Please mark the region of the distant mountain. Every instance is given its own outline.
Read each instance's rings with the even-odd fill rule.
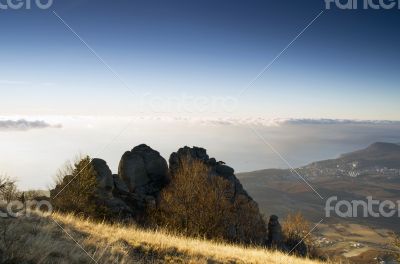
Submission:
[[[346,169],[357,168],[358,170],[363,169],[377,168],[381,168],[400,169],[400,145],[398,144],[392,143],[376,142],[364,149],[348,153],[342,155],[336,159],[327,160],[323,161],[315,162],[305,167],[306,168],[315,168],[326,169],[341,168]]]
[[[318,194],[325,198],[335,196],[348,201],[363,200],[372,194],[375,199],[396,201],[400,200],[400,144],[377,142],[364,149],[344,154],[336,159],[318,161],[292,171],[288,169],[268,169],[236,174],[248,192],[259,204],[262,211],[266,214],[273,213],[283,218],[287,213],[299,210],[311,221],[318,222],[325,214],[324,207],[326,202],[321,200]],[[362,223],[368,226],[391,229],[400,232],[400,227],[397,217],[383,218],[376,218],[372,217],[361,220],[357,218],[345,220],[358,224]],[[325,221],[337,221],[332,218]],[[342,218],[336,222],[344,222]]]

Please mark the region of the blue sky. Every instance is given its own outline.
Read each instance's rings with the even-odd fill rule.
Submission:
[[[0,110],[6,115],[52,114],[101,115],[114,114],[135,115],[144,109],[137,106],[146,103],[144,98],[147,93],[159,96],[179,96],[183,94],[195,96],[235,96],[313,19],[326,7],[324,1],[116,1],[91,0],[83,1],[56,1],[50,10],[2,10],[0,20],[2,27],[1,37],[0,87],[3,101]],[[343,118],[400,120],[398,63],[400,58],[399,10],[352,10],[327,10],[307,30],[240,99],[234,113],[221,112],[217,115],[319,118]],[[131,94],[121,83],[74,35],[51,11],[55,10],[110,66],[136,94]],[[107,104],[107,110],[97,106]]]

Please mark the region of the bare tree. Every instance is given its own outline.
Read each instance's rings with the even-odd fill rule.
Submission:
[[[288,215],[282,225],[282,230],[284,234],[285,238],[285,244],[291,249],[295,249],[292,253],[297,254],[304,256],[306,255],[311,258],[316,258],[320,256],[320,253],[313,243],[314,238],[310,233],[311,227],[311,223],[305,218],[301,212],[297,212]]]
[[[255,218],[259,217],[258,207],[254,204],[248,203],[248,198],[239,196],[232,201],[232,193],[234,193],[234,187],[232,183],[222,177],[213,174],[208,166],[201,161],[187,159],[182,160],[177,172],[173,174],[170,184],[162,190],[159,206],[154,212],[150,212],[150,216],[155,217],[157,224],[166,227],[170,230],[190,236],[198,236],[216,240],[223,240],[239,242],[254,241],[258,241],[259,237],[262,232],[253,225]]]
[[[226,235],[229,216],[232,212],[233,208],[227,197],[226,191],[228,188],[229,182],[220,177],[209,177],[209,168],[200,161],[190,161],[184,160],[177,171],[173,176],[171,183],[162,191],[161,196],[160,207],[156,212],[152,212],[157,220],[158,223],[180,233],[190,236],[199,236],[217,239],[223,239]]]
[[[8,203],[12,201],[13,200],[17,199],[18,193],[16,185],[16,181],[5,175],[1,175],[3,176],[0,176],[0,199],[5,201]]]
[[[296,212],[298,213],[290,214],[288,215],[283,223],[282,228],[282,229],[284,233],[287,238],[297,240],[301,240],[309,233],[311,226],[309,222],[305,219],[301,212]]]

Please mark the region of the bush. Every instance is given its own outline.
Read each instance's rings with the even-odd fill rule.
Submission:
[[[3,200],[7,202],[8,203],[14,200],[18,199],[18,193],[16,185],[16,181],[9,178],[10,177],[4,176],[0,176],[0,200]]]
[[[209,177],[209,171],[208,167],[198,160],[190,162],[184,160],[176,173],[175,173],[171,182],[161,193],[160,207],[153,213],[157,223],[175,231],[190,236],[203,236],[207,238],[215,238],[222,239],[226,237],[227,227],[227,219],[232,212],[233,208],[227,198],[225,191],[229,183],[225,180],[219,177]]]
[[[169,185],[162,190],[158,208],[150,213],[150,217],[155,221],[157,225],[165,227],[174,232],[178,232],[187,236],[202,237],[209,239],[242,242],[256,241],[259,236],[263,234],[252,224],[256,215],[261,218],[257,206],[252,207],[248,201],[239,195],[235,201],[231,201],[232,193],[232,184],[227,180],[221,177],[215,175],[211,175],[209,167],[199,160],[190,160],[186,159],[181,161],[179,168],[174,174]]]
[[[317,254],[313,246],[312,247],[313,241],[311,234],[309,233],[311,228],[310,222],[305,219],[303,215],[299,212],[293,214],[289,214],[284,221],[282,225],[282,229],[285,239],[285,244],[288,248],[288,250],[292,250],[294,247],[293,253],[303,256],[309,255],[311,257],[316,257],[313,255]]]
[[[305,219],[301,212],[296,212],[298,213],[294,213],[288,214],[284,221],[282,225],[282,229],[286,239],[300,240],[304,238],[309,232],[311,227],[310,223]],[[309,239],[307,236],[306,240]]]
[[[87,156],[77,161],[72,165],[67,164],[59,172],[56,179],[56,187],[50,191],[50,198],[54,209],[64,212],[70,212],[96,218],[102,218],[109,217],[108,211],[104,205],[100,204],[97,198],[97,181],[96,179],[97,175],[91,163],[91,158]]]

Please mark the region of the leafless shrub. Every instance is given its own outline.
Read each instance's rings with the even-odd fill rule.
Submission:
[[[298,213],[293,213],[288,215],[285,219],[282,225],[282,229],[284,234],[286,238],[291,239],[300,240],[304,238],[309,232],[311,227],[310,223],[305,219],[301,212],[296,212]],[[309,236],[307,236],[306,240],[310,240]]]
[[[179,169],[175,174],[171,184],[162,191],[161,196],[160,209],[155,212],[158,223],[180,233],[190,236],[200,236],[211,237],[221,239],[225,236],[227,221],[226,217],[231,214],[233,209],[227,198],[225,191],[227,188],[228,182],[219,177],[209,177],[209,169],[201,161],[183,161]]]
[[[282,230],[284,234],[285,238],[285,243],[291,251],[293,249],[293,253],[304,256],[308,256],[312,258],[320,258],[320,253],[314,246],[313,242],[314,238],[310,232],[312,227],[309,221],[305,219],[301,212],[295,212],[297,213],[292,213],[287,216],[282,225]]]
[[[1,176],[0,177],[0,200],[6,201],[8,203],[18,198],[18,193],[16,184],[16,180],[10,178],[10,177],[3,175]]]
[[[261,234],[252,223],[255,217],[260,215],[255,203],[253,207],[246,198],[239,195],[235,201],[230,200],[232,188],[231,182],[219,176],[211,176],[209,167],[200,161],[194,160],[183,160],[178,171],[174,174],[170,184],[161,192],[160,205],[156,210],[150,213],[152,217],[158,225],[187,236],[202,237],[217,240],[226,240],[240,242],[256,241]]]

